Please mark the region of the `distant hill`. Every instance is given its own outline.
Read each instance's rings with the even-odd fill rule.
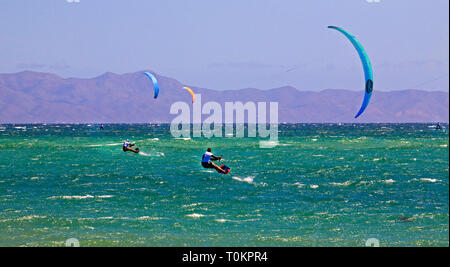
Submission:
[[[174,79],[157,75],[161,89],[158,100],[153,100],[153,89],[149,81],[141,72],[122,74],[106,73],[100,76],[88,79],[70,78],[65,79],[53,74],[26,71],[12,74],[0,74],[0,123],[81,123],[85,122],[122,123],[170,122],[174,116],[169,114],[171,104],[177,101],[191,102],[187,91],[182,89],[184,85]],[[370,105],[362,116],[357,119],[353,118],[362,103],[363,92],[329,89],[318,92],[308,91],[301,91],[289,86],[269,90],[249,89],[220,91],[190,86],[197,94],[202,94],[202,103],[213,101],[223,103],[229,101],[254,101],[279,102],[279,122],[445,122],[449,122],[449,92],[432,92],[417,90],[407,90],[386,92],[374,91]]]

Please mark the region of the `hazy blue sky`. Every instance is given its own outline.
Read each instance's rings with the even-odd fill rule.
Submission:
[[[378,3],[371,3],[367,0],[176,0],[82,0],[78,3],[70,3],[66,0],[0,0],[0,73],[30,70],[56,73],[64,77],[94,77],[107,71],[122,73],[150,69],[161,75],[172,77],[186,84],[214,89],[237,89],[251,87],[266,89],[290,85],[302,90],[320,90],[330,88],[362,90],[364,82],[362,68],[357,54],[347,39],[338,32],[327,29],[328,25],[341,26],[356,36],[366,49],[373,65],[375,90],[398,90],[411,88],[449,91],[449,0],[382,0]]]

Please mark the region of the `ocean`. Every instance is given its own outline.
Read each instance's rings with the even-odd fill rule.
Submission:
[[[102,131],[97,124],[35,124],[21,125],[5,124],[0,126],[0,246],[65,246],[67,241],[76,239],[80,246],[346,246],[366,246],[367,240],[376,240],[380,246],[449,246],[449,133],[447,123],[444,130],[437,130],[428,124],[279,124],[279,145],[272,148],[260,148],[258,138],[186,138],[176,139],[170,134],[169,125],[141,124],[106,124]],[[209,146],[216,155],[223,155],[223,163],[232,168],[230,174],[224,175],[200,165],[202,155]],[[121,144],[127,138],[136,143],[142,153],[122,152]]]

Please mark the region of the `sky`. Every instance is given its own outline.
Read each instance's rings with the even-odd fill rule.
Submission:
[[[340,26],[356,36],[365,48],[373,66],[374,78],[374,90],[386,91],[410,89],[449,91],[449,0],[443,0],[242,0],[28,0],[0,0],[0,73],[12,73],[28,70],[55,73],[63,77],[93,78],[106,72],[123,73],[151,70],[157,74],[173,78],[187,85],[219,90],[250,88],[269,89],[290,85],[300,90],[317,91],[328,89],[364,90],[363,70],[357,52],[343,35],[336,31],[328,29],[328,25]]]

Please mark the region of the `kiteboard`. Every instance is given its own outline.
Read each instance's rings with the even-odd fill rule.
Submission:
[[[139,153],[139,148],[134,149],[130,148],[123,148],[124,153],[125,152],[130,151],[135,153]]]
[[[228,174],[229,173],[231,169],[228,167],[224,165],[220,166],[220,168],[225,172],[222,172],[218,170],[218,172],[224,174]]]

